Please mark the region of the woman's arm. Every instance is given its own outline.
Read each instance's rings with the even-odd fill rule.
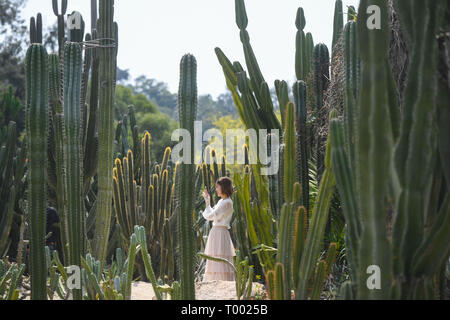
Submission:
[[[217,204],[212,208],[208,204],[202,214],[205,219],[210,221],[217,220],[215,219],[220,220],[224,214],[226,214],[229,210],[231,206],[231,203],[227,201],[225,202],[221,201],[221,202]]]

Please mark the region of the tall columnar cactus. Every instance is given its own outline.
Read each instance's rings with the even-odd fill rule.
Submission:
[[[81,95],[82,55],[80,44],[73,42],[67,42],[64,51],[64,145],[65,175],[65,201],[67,204],[67,222],[69,246],[69,263],[72,265],[81,266],[81,257],[84,256],[84,237],[83,218],[84,214],[83,191],[83,162],[81,141],[82,143],[80,99]],[[81,290],[77,289],[73,292],[74,299],[81,299]]]
[[[49,151],[53,154],[50,158],[49,172],[54,174],[55,181],[55,185],[49,184],[56,190],[56,206],[58,214],[60,218],[60,229],[61,241],[63,252],[63,257],[64,261],[68,261],[68,242],[67,221],[64,198],[65,183],[64,182],[65,177],[64,150],[64,120],[63,105],[60,99],[61,91],[61,85],[60,64],[58,54],[49,54],[49,105],[51,109],[50,116],[50,121]]]
[[[330,138],[328,138],[325,159],[325,169],[320,184],[318,197],[312,213],[310,222],[305,242],[305,246],[302,252],[301,259],[298,272],[299,272],[295,293],[296,299],[306,299],[308,294],[308,290],[313,277],[316,265],[320,252],[320,247],[324,234],[326,224],[331,203],[331,199],[333,195],[335,187],[335,177],[333,171],[331,157],[331,143]],[[330,113],[330,120],[337,117],[337,112],[333,109]]]
[[[44,47],[40,44],[32,44],[27,51],[26,60],[26,133],[28,141],[28,211],[30,231],[30,256],[31,278],[31,299],[46,300],[46,280],[45,243],[46,213],[47,205],[47,187],[46,183],[47,175],[47,151],[48,129],[48,56]]]
[[[358,113],[359,117],[357,130],[358,136],[356,147],[356,178],[359,191],[358,202],[361,218],[368,227],[362,228],[360,249],[358,256],[360,265],[358,271],[361,276],[365,274],[367,268],[371,265],[378,265],[383,272],[381,283],[383,290],[370,290],[363,279],[358,279],[359,290],[362,298],[389,298],[392,278],[392,251],[388,243],[385,225],[386,217],[380,213],[385,212],[385,200],[388,194],[389,161],[392,155],[393,141],[391,112],[399,111],[395,101],[390,95],[393,84],[388,62],[389,38],[388,14],[386,1],[362,1],[359,10],[358,30],[360,38],[366,40],[358,42],[358,46],[362,61],[362,80],[360,93]],[[366,7],[369,3],[379,5],[381,9],[381,29],[369,30],[366,22],[368,18]],[[376,81],[372,79],[386,79]]]
[[[357,46],[358,42],[357,35],[357,22],[351,21],[346,24],[344,31],[344,58],[345,78],[344,101],[344,121],[346,146],[349,157],[350,166],[355,167],[356,139],[357,121],[358,117],[357,112],[357,105],[360,82],[360,58],[357,51],[358,50]]]
[[[215,49],[219,62],[222,66],[227,83],[227,86],[233,95],[233,99],[246,128],[263,129],[277,129],[281,131],[282,128],[275,114],[268,85],[264,79],[250,43],[249,35],[246,29],[248,24],[248,20],[246,12],[244,0],[235,0],[236,23],[240,31],[240,37],[243,47],[246,64],[247,65],[249,78],[246,73],[237,61],[233,65],[230,61],[219,48]],[[285,107],[281,105],[281,110]],[[238,87],[241,95],[237,90]]]
[[[302,191],[302,204],[308,212],[309,208],[309,173],[307,140],[308,142],[306,123],[307,112],[306,103],[306,83],[303,81],[297,81],[293,86],[293,91],[295,106],[296,128],[296,142],[297,146],[296,155],[296,165],[297,181],[301,183]]]
[[[305,37],[306,43],[306,68],[307,72],[306,76],[308,77],[309,73],[311,72],[313,57],[314,43],[312,34],[309,32],[307,33],[306,34],[306,39]]]
[[[307,62],[307,49],[306,38],[305,34],[303,30],[306,24],[303,7],[298,8],[296,20],[295,22],[297,30],[296,37],[296,45],[295,64],[295,68],[297,80],[306,80],[307,75],[309,70],[307,68],[308,63]]]
[[[404,274],[408,280],[414,279],[409,289],[407,285],[402,286],[402,297],[406,296],[406,292],[415,288],[419,289],[422,284],[420,278],[424,276],[433,276],[442,261],[448,257],[448,246],[450,234],[449,201],[449,180],[447,184],[446,202],[441,202],[441,211],[435,213],[430,202],[430,193],[432,182],[431,178],[435,169],[435,162],[438,155],[438,133],[435,128],[437,124],[436,116],[449,107],[448,103],[436,102],[436,95],[437,43],[436,38],[448,1],[426,1],[410,3],[407,7],[404,2],[395,1],[401,24],[404,31],[408,49],[411,55],[402,108],[402,121],[395,153],[395,166],[401,187],[397,205],[397,215],[394,228],[394,253],[402,263],[396,263],[395,271]],[[448,167],[448,159],[444,159],[443,164]],[[393,133],[395,138],[395,122],[393,122]],[[434,224],[431,229],[427,228],[432,221]],[[417,298],[423,293],[416,293]]]
[[[113,192],[113,185],[112,168],[113,164],[114,116],[115,78],[116,49],[117,43],[114,42],[116,29],[113,21],[114,13],[114,0],[101,0],[99,7],[99,19],[98,24],[99,34],[99,38],[104,39],[104,46],[99,49],[99,119],[98,133],[99,147],[98,172],[98,186],[97,213],[94,239],[93,246],[96,258],[104,265],[106,257],[106,253],[111,220],[111,204]]]
[[[284,132],[284,157],[283,176],[284,202],[289,203],[294,201],[293,197],[294,191],[294,184],[296,181],[297,176],[295,163],[296,159],[296,138],[295,115],[294,105],[292,102],[288,102],[286,110],[286,126]]]
[[[336,0],[335,5],[333,28],[332,48],[333,56],[335,51],[334,48],[337,43],[338,42],[342,32],[344,25],[343,14],[343,7],[342,0]]]
[[[176,191],[179,200],[178,227],[179,263],[178,263],[181,280],[181,285],[182,299],[195,299],[194,268],[195,257],[193,212],[195,203],[194,186],[195,181],[194,144],[194,123],[197,113],[197,85],[196,81],[197,67],[196,58],[192,55],[188,54],[183,56],[180,65],[180,83],[178,95],[178,106],[180,123],[180,127],[189,131],[191,135],[190,154],[189,163],[180,163],[178,170],[180,175],[176,187]]]
[[[317,132],[323,125],[324,120],[321,116],[322,109],[324,104],[324,94],[328,87],[330,81],[329,70],[329,52],[327,47],[324,43],[319,43],[314,47],[313,66],[313,87],[315,100],[313,109],[316,116],[315,128]],[[316,134],[315,149],[315,156],[317,164],[317,170],[318,180],[319,180],[324,169],[323,166],[323,156],[321,139],[318,134]]]

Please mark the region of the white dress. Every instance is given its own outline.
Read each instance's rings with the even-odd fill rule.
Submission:
[[[228,229],[229,229],[233,211],[233,204],[230,198],[220,199],[214,207],[207,206],[202,214],[204,218],[209,221],[213,221],[213,227],[209,234],[204,253],[211,256],[224,258],[233,263],[233,256],[235,256],[235,250]],[[203,281],[218,280],[235,281],[235,276],[233,268],[226,263],[207,260],[204,274]]]

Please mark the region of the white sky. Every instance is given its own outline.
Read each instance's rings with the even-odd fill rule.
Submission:
[[[198,94],[210,94],[214,97],[227,91],[222,70],[215,55],[214,48],[219,46],[232,62],[238,60],[246,68],[238,29],[235,22],[234,0],[115,0],[115,20],[119,26],[119,43],[118,66],[122,69],[129,69],[132,80],[142,74],[167,83],[171,92],[178,91],[179,73],[179,63],[183,54],[191,53],[196,56],[198,68]],[[305,32],[312,32],[315,44],[323,42],[331,49],[333,25],[334,0],[245,0],[249,23],[247,28],[252,46],[265,79],[272,88],[276,79],[285,80],[291,83],[295,78],[294,60],[295,52],[295,19],[298,6],[302,6],[305,12],[306,22]],[[29,18],[41,12],[43,16],[44,29],[56,21],[50,0],[29,0],[22,13],[28,25]],[[78,11],[82,14],[86,23],[86,31],[90,30],[90,0],[69,0],[67,13]],[[359,0],[343,0],[345,13],[347,5],[353,5],[357,8]]]

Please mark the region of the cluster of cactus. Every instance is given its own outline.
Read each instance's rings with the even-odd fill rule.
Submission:
[[[19,265],[15,263],[10,263],[6,260],[0,260],[0,300],[18,300],[20,292],[18,288],[19,285],[22,280],[22,276],[25,269],[25,265],[23,264]]]
[[[84,22],[79,12],[75,12],[67,18],[75,21],[68,21],[69,33],[69,43],[64,36],[64,16],[67,9],[67,1],[63,0],[61,4],[61,13],[59,13],[57,0],[53,0],[53,9],[58,18],[58,32],[59,54],[48,54],[42,44],[42,17],[39,13],[36,19],[32,18],[30,22],[30,39],[32,44],[28,50],[26,67],[27,91],[26,119],[27,127],[27,143],[31,146],[28,151],[29,167],[29,207],[32,277],[37,283],[32,286],[32,298],[45,299],[45,280],[46,274],[43,270],[45,235],[45,214],[47,205],[55,204],[60,218],[60,230],[63,253],[63,263],[80,266],[87,247],[86,228],[86,211],[95,212],[96,199],[92,197],[92,178],[96,175],[98,162],[105,164],[109,161],[99,161],[97,130],[97,109],[100,101],[105,106],[112,103],[114,97],[115,75],[115,65],[113,72],[108,72],[111,67],[110,60],[115,61],[117,52],[117,25],[111,28],[108,24],[112,19],[113,1],[102,1],[100,7],[100,22],[109,21],[101,24],[101,35],[107,43],[97,48],[86,47],[84,60],[82,56],[82,44],[84,33]],[[104,135],[111,127],[100,121],[98,134]],[[97,218],[96,236],[103,236],[104,227],[110,224],[102,224],[100,229]],[[86,103],[89,77],[91,70],[90,106]],[[97,40],[97,31],[93,28],[92,35],[86,34],[86,44],[93,38]],[[81,299],[81,290],[77,289],[72,292],[75,299]],[[96,2],[92,0],[92,17],[96,19]],[[99,195],[103,190],[104,180],[98,179]],[[107,86],[99,87],[99,81],[108,82]],[[99,111],[100,119],[105,113],[103,109]],[[105,140],[102,146],[113,145]],[[94,243],[99,244],[98,238],[94,238]],[[101,254],[98,260],[105,261]],[[106,155],[102,153],[108,159],[113,156]],[[99,200],[99,209],[103,202]],[[106,238],[110,232],[108,227]]]
[[[331,141],[327,142],[327,154],[325,160],[325,170],[319,188],[319,193],[310,220],[305,206],[301,205],[300,200],[303,196],[300,183],[295,178],[295,165],[292,160],[297,153],[295,112],[294,103],[288,103],[285,116],[284,145],[283,182],[284,201],[278,223],[277,251],[275,265],[265,273],[271,299],[292,299],[291,289],[294,291],[295,299],[319,299],[325,277],[330,271],[335,259],[336,243],[331,243],[328,250],[327,259],[317,262],[320,256],[321,246],[335,185],[334,175],[331,166],[331,157],[330,153]],[[334,118],[338,115],[333,110],[329,118]],[[299,82],[304,85],[304,81]]]
[[[442,122],[436,116],[448,116],[448,79],[437,79],[437,67],[447,67],[445,60],[438,60],[438,46],[436,37],[444,12],[450,12],[446,1],[423,1],[411,3],[403,1],[394,1],[394,7],[398,14],[410,56],[408,74],[401,114],[398,105],[395,85],[389,64],[389,43],[388,6],[385,0],[361,0],[357,22],[349,21],[345,28],[345,59],[346,80],[344,122],[334,118],[330,124],[330,134],[332,142],[332,160],[347,226],[346,235],[347,255],[351,272],[351,280],[342,286],[342,297],[346,299],[423,299],[446,298],[445,274],[450,238],[450,216],[448,136],[442,136],[449,124]],[[381,29],[371,29],[367,27],[369,5],[380,7]],[[373,290],[367,284],[371,266],[378,266],[380,281]],[[359,56],[362,63],[361,76],[359,76]],[[393,215],[392,222],[388,217],[388,213]]]
[[[21,148],[16,149],[16,123],[11,121],[8,126],[6,136],[5,145],[2,145],[0,151],[0,257],[4,257],[7,253],[12,241],[10,234],[15,214],[20,212],[19,201],[24,189],[22,179],[24,175],[26,158],[26,147],[24,142]]]
[[[176,166],[173,170],[168,164],[171,153],[171,148],[167,147],[161,164],[155,164],[152,171],[150,160],[150,135],[147,131],[141,141],[141,152],[142,156],[140,175],[136,174],[137,169],[133,151],[129,149],[126,157],[121,160],[117,157],[113,171],[113,201],[115,216],[120,227],[121,234],[125,244],[127,245],[135,225],[143,225],[149,232],[147,242],[151,255],[157,262],[157,270],[160,278],[172,282],[174,275],[174,243],[173,230],[175,225],[174,204],[174,193],[175,185],[173,176],[176,172]],[[136,183],[140,180],[140,186]]]
[[[256,130],[263,129],[276,129],[281,130],[281,125],[276,116],[268,85],[265,81],[260,69],[251,45],[249,35],[246,29],[247,28],[248,20],[245,8],[244,0],[235,0],[236,16],[236,21],[237,25],[240,30],[240,37],[243,45],[244,53],[250,79],[247,77],[247,73],[243,70],[242,65],[238,62],[231,63],[219,47],[215,49],[217,57],[223,69],[228,88],[231,92],[240,117],[247,129],[252,128]],[[280,104],[280,109],[286,106]]]

